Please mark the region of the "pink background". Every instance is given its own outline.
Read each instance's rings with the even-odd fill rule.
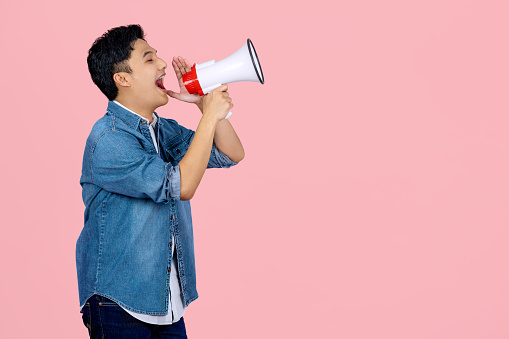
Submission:
[[[165,61],[178,54],[198,63],[226,57],[251,38],[258,52],[267,84],[239,83],[229,86],[235,106],[231,120],[245,146],[246,160],[230,170],[209,170],[193,200],[199,298],[185,313],[189,338],[387,338],[394,339],[509,338],[508,209],[509,196],[508,1],[439,0],[425,1],[253,1],[87,1],[48,1],[2,1],[0,5],[2,128],[0,145],[2,157],[0,323],[2,338],[87,338],[78,310],[78,293],[74,254],[75,243],[83,225],[83,206],[79,181],[85,140],[94,122],[104,114],[107,101],[91,81],[86,64],[86,54],[93,41],[111,27],[140,22],[147,34],[147,39]],[[200,117],[198,109],[173,100],[157,112],[195,130]],[[177,88],[170,68],[166,88]]]

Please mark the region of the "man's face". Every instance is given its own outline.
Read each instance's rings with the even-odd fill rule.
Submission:
[[[140,104],[154,108],[167,104],[169,100],[167,94],[155,82],[159,82],[161,86],[163,80],[157,80],[165,75],[165,70],[167,66],[165,61],[156,56],[157,51],[153,48],[144,40],[138,39],[135,43],[128,62],[132,71],[129,75],[130,82],[131,84],[128,95],[133,96]]]

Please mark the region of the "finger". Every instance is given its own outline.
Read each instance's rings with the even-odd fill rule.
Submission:
[[[185,63],[185,66],[186,72],[190,72],[191,71],[192,65],[187,59],[184,59]]]
[[[172,65],[176,74],[176,75],[179,80],[182,76],[182,74],[179,67],[178,66],[175,60],[175,57],[173,61],[172,60]]]
[[[215,91],[222,92],[223,92],[227,91],[228,87],[225,83],[224,85],[222,85],[216,88]]]
[[[180,73],[182,75],[186,73],[183,69],[180,64],[180,59],[179,61],[178,57],[174,57],[173,62],[174,69]]]
[[[182,73],[183,74],[187,73],[184,64],[185,66],[185,62],[184,60],[180,55],[178,59],[179,61],[179,65],[178,63],[179,68]]]

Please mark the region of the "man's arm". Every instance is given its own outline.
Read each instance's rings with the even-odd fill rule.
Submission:
[[[89,182],[110,192],[136,198],[149,198],[158,203],[166,203],[172,198],[180,198],[180,172],[178,166],[174,166],[170,163],[166,163],[157,155],[148,153],[142,146],[139,140],[134,135],[117,129],[104,132],[98,140],[92,145],[87,144],[86,151],[90,152],[88,156],[89,160],[90,176]]]
[[[231,123],[228,120],[224,119],[217,123],[217,124],[214,136],[214,141],[218,149],[226,155],[233,161],[238,163],[244,158],[245,154],[242,144]],[[203,103],[198,103],[196,104],[203,114]]]
[[[181,190],[180,194],[181,200],[190,200],[194,195],[207,167],[210,157],[212,146],[219,122],[226,116],[233,106],[227,92],[227,85],[222,85],[207,95],[203,101],[203,115],[199,123],[190,146],[185,155],[179,163]]]

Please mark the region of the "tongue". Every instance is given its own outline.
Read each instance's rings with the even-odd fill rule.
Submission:
[[[156,85],[160,88],[164,90],[166,90],[161,79],[159,79],[156,81]]]

